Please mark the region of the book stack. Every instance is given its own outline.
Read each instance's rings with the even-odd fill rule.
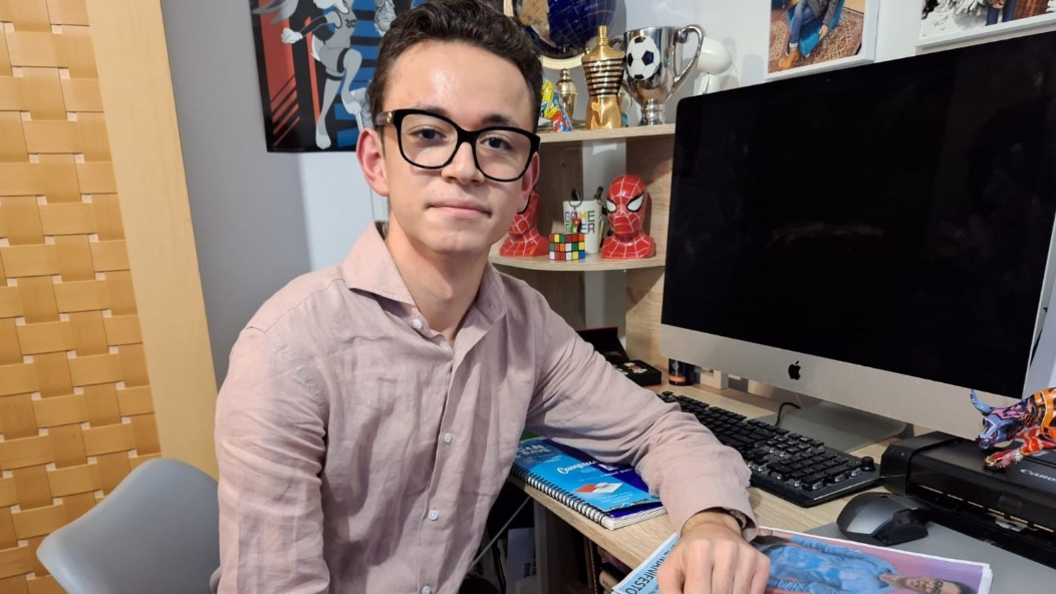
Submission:
[[[561,445],[545,437],[534,437],[521,441],[513,465],[512,474],[527,484],[536,488],[606,528],[612,530],[658,516],[666,513],[658,498],[650,494],[647,487],[631,466],[604,464],[573,448]]]

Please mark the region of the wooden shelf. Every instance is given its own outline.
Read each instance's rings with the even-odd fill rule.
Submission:
[[[609,260],[603,259],[597,254],[588,254],[585,260],[573,261],[556,261],[550,260],[548,255],[532,257],[505,257],[493,254],[489,258],[492,264],[522,269],[558,272],[606,271],[663,267],[665,263],[665,254],[659,254],[650,258],[621,260]]]
[[[664,124],[651,126],[637,126],[608,130],[574,130],[570,132],[546,132],[540,134],[541,144],[579,143],[597,141],[609,141],[636,138],[671,136],[675,133],[675,124]]]

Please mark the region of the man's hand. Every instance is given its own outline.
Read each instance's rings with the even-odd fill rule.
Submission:
[[[737,522],[730,515],[720,512],[705,511],[697,514],[685,522],[680,539],[658,571],[659,594],[762,594],[767,583],[770,565],[768,558],[754,549],[742,536]]]
[[[828,26],[823,24],[820,29],[819,36],[819,40],[824,38],[828,33],[829,32],[829,28]]]

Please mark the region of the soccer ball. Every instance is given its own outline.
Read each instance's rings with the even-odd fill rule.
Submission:
[[[654,75],[659,67],[661,53],[652,38],[644,36],[636,36],[628,44],[625,61],[627,74],[633,79],[638,80],[648,79]]]

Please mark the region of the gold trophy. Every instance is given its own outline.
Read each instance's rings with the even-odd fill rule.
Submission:
[[[570,121],[572,121],[578,96],[577,88],[571,78],[571,74],[569,68],[562,68],[560,74],[560,78],[556,85],[556,90],[563,100],[566,113]]]
[[[609,42],[607,26],[601,25],[599,29],[598,44],[583,57],[582,61],[590,99],[589,100],[586,126],[588,130],[622,128],[621,113],[618,95],[623,77],[625,53],[612,47]]]

